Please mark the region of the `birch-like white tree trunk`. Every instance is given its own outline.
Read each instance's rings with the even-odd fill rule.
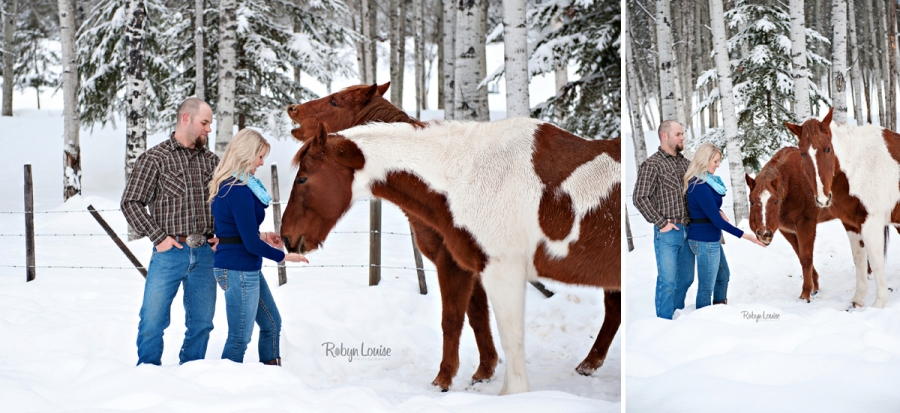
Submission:
[[[389,0],[389,13],[390,31],[389,35],[390,49],[389,63],[390,65],[390,79],[391,83],[390,94],[390,101],[396,106],[401,107],[402,94],[401,91],[403,78],[400,72],[399,55],[401,48],[401,44],[403,40],[403,36],[400,31],[401,27],[400,20],[400,3],[404,0]]]
[[[479,83],[486,77],[487,73],[486,39],[487,33],[487,20],[489,8],[489,0],[481,0],[481,6],[475,33],[476,59],[478,63],[479,71],[476,75],[478,76],[477,83]],[[487,87],[476,88],[477,99],[475,101],[479,115],[479,121],[490,121]]]
[[[897,64],[898,56],[896,32],[896,0],[890,0],[887,6],[886,15],[888,30],[886,41],[887,43],[887,57],[889,60],[889,80],[888,95],[887,114],[888,122],[886,126],[888,129],[897,130],[897,89]]]
[[[221,158],[233,135],[236,80],[236,37],[237,21],[235,0],[220,0],[219,9],[219,31],[220,35],[218,57],[218,96],[216,120],[217,125],[215,153]]]
[[[857,32],[855,10],[855,2],[848,3],[848,39],[850,43],[850,70],[852,91],[854,110],[854,115],[857,125],[861,125],[865,123],[863,116],[862,99],[861,95],[863,86],[861,64],[857,42]]]
[[[526,11],[526,4],[524,0],[503,0],[503,19],[505,62],[506,92],[506,103],[507,117],[530,116],[528,70],[527,29],[525,21]]]
[[[378,5],[377,0],[367,0],[367,15],[366,35],[368,40],[367,77],[369,82],[373,84],[377,82],[377,64],[378,60],[377,47],[378,30],[377,25],[377,19]]]
[[[416,118],[421,119],[421,112],[424,108],[423,103],[427,96],[425,96],[424,55],[425,32],[424,31],[424,0],[413,0],[414,4],[414,17],[415,65],[415,70]]]
[[[204,52],[205,47],[204,42],[204,16],[205,0],[195,0],[195,16],[194,20],[195,24],[194,32],[195,54],[195,96],[202,100],[206,101],[206,86],[205,75]]]
[[[4,32],[4,37],[3,46],[4,50],[2,64],[3,62],[2,116],[12,116],[13,104],[14,70],[11,69],[15,66],[16,59],[14,43],[15,24],[17,13],[17,0],[6,0],[6,9],[3,16]]]
[[[628,104],[632,125],[632,136],[634,147],[635,165],[640,166],[647,158],[647,154],[646,143],[644,135],[641,105],[637,91],[638,83],[634,72],[636,67],[632,51],[633,44],[630,30],[626,32],[627,38],[625,42],[626,82]]]
[[[802,122],[811,117],[806,50],[806,40],[804,6],[804,0],[790,0],[789,5],[789,12],[791,24],[791,35],[792,45],[791,49],[792,65],[792,74],[794,81],[794,87],[795,113],[799,122]]]
[[[555,91],[557,95],[561,92],[568,82],[567,63],[563,63],[554,70],[555,81]],[[552,22],[552,29],[555,31],[561,29],[563,25],[562,20],[562,14],[560,14],[554,18]],[[557,107],[555,114],[558,122],[562,125],[565,121],[566,111],[559,107]]]
[[[455,2],[451,0],[444,0],[442,3],[443,9],[442,34],[443,58],[442,62],[443,76],[441,79],[443,86],[443,95],[444,117],[447,121],[455,119],[455,107],[454,103],[455,93],[455,68],[456,56],[455,47],[456,11]]]
[[[399,98],[396,104],[399,108],[403,109],[403,96],[405,73],[405,58],[406,56],[405,49],[407,33],[407,19],[408,9],[407,4],[408,0],[400,0],[399,19],[399,34],[397,55],[398,63],[399,83],[396,85],[392,84],[391,90],[398,93]]]
[[[675,88],[675,65],[673,49],[673,40],[671,29],[670,5],[669,0],[656,0],[656,30],[657,36],[660,91],[660,96],[662,107],[661,120],[677,120],[682,124],[685,119],[678,119]]]
[[[847,72],[847,4],[845,0],[833,0],[832,7],[832,19],[833,37],[832,70],[833,104],[834,110],[833,121],[842,124],[847,122],[846,76]]]
[[[365,35],[366,31],[364,30],[365,22],[365,9],[367,9],[367,2],[364,0],[353,0],[354,11],[353,9],[354,16],[352,20],[353,24],[353,30],[359,34],[361,38],[365,39]],[[368,84],[365,71],[365,60],[366,40],[361,40],[355,43],[355,46],[357,54],[357,64],[360,82],[362,84]]]
[[[62,82],[64,111],[64,181],[64,200],[81,193],[81,178],[80,145],[79,133],[80,129],[77,104],[78,70],[75,47],[75,36],[76,30],[74,4],[73,0],[58,0],[58,6],[59,10],[62,66]]]
[[[147,144],[146,115],[146,85],[147,71],[145,55],[145,28],[147,16],[144,0],[129,0],[127,4],[126,21],[124,29],[126,53],[126,66],[125,70],[126,90],[125,96],[126,102],[126,120],[125,181],[127,182],[134,168],[134,164],[139,156],[146,151]],[[133,234],[129,231],[129,238],[132,238]]]
[[[722,108],[723,123],[726,141],[726,149],[733,192],[735,224],[749,216],[748,195],[744,175],[741,147],[738,137],[738,128],[734,101],[731,69],[726,44],[727,40],[724,19],[723,0],[710,0],[710,18],[713,35],[713,42],[717,73],[717,80]]]
[[[872,77],[869,87],[874,91],[874,95],[878,109],[879,119],[879,125],[884,125],[883,117],[884,111],[884,103],[881,85],[882,74],[881,55],[879,48],[878,36],[873,35],[877,32],[880,25],[876,23],[873,16],[874,12],[874,4],[873,0],[867,0],[866,8],[867,12],[865,13],[870,42],[869,47],[872,52],[869,54],[873,71]]]
[[[479,57],[483,59],[485,42],[484,29],[479,30],[478,26],[483,24],[482,16],[483,11],[482,2],[487,0],[461,0],[456,10],[456,27],[454,81],[455,86],[454,91],[455,119],[464,120],[485,121],[489,120],[489,114],[484,112],[483,108],[486,103],[487,98],[485,89],[478,91],[478,85],[484,77],[483,62]],[[483,35],[478,37],[479,32]],[[478,53],[479,48],[483,51]]]

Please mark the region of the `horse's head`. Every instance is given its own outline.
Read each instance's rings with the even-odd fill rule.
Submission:
[[[750,227],[760,241],[767,245],[770,244],[780,224],[780,219],[779,190],[781,185],[779,177],[776,171],[768,171],[764,168],[755,179],[745,174],[746,181],[750,190],[750,210],[749,221]]]
[[[833,111],[833,107],[821,122],[815,119],[809,119],[801,125],[785,123],[788,129],[799,138],[799,147],[801,155],[801,162],[803,170],[812,188],[817,206],[822,208],[829,207],[832,201],[832,186],[836,160],[832,148],[832,136],[830,127]]]
[[[341,216],[350,208],[352,197],[352,185],[355,171],[363,168],[365,161],[363,154],[354,143],[337,135],[329,137],[323,124],[318,124],[316,128],[316,136],[306,141],[294,158],[294,163],[298,168],[284,215],[281,230],[282,237],[288,251],[304,253],[316,250],[322,244]]]
[[[357,125],[355,123],[358,114],[377,97],[381,98],[390,86],[389,82],[380,86],[376,84],[351,86],[331,95],[304,103],[291,105],[287,107],[288,116],[300,126],[290,131],[296,140],[304,142],[316,136],[318,124],[323,123],[332,131],[340,131]]]

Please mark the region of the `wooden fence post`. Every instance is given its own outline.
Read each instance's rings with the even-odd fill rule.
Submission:
[[[124,243],[116,234],[113,230],[100,215],[98,211],[91,205],[88,205],[87,209],[112,239],[114,242],[132,263],[145,279],[147,276],[147,270],[133,254]]]
[[[369,286],[377,285],[380,281],[381,277],[381,213],[382,208],[380,199],[372,199],[370,202],[370,242],[369,275]]]
[[[415,233],[410,223],[410,228],[414,255],[414,259],[416,266],[420,292],[421,295],[427,295],[427,287],[426,282],[424,277],[424,273],[423,262],[421,254],[417,246],[415,238]]]
[[[31,163],[24,165],[24,178],[25,182],[24,193],[25,222],[26,262],[26,282],[30,282],[36,278],[35,248],[34,233],[34,216],[33,185],[32,172]]]
[[[277,165],[273,163],[271,166],[272,186],[273,209],[274,217],[274,230],[280,237],[282,220],[282,211],[280,201],[279,181],[278,180]],[[282,260],[278,265],[279,286],[284,285],[287,281],[285,264]]]

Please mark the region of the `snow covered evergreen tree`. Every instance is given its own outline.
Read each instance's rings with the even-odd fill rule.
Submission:
[[[125,83],[127,57],[125,43],[125,23],[128,0],[99,0],[77,33],[76,50],[81,82],[78,93],[81,123],[83,127],[115,122],[115,115],[124,115],[126,110]],[[157,130],[161,119],[160,114],[171,104],[169,96],[172,88],[171,75],[174,65],[166,59],[167,36],[170,23],[166,20],[169,14],[162,0],[145,0],[147,18],[144,34],[147,76],[146,102],[149,131]]]
[[[587,138],[596,139],[607,139],[620,137],[621,111],[621,70],[619,50],[621,39],[621,10],[619,2],[614,0],[556,0],[531,9],[529,19],[532,24],[532,31],[540,32],[534,50],[529,59],[529,69],[532,76],[553,72],[568,60],[574,60],[579,68],[576,73],[581,77],[568,82],[557,95],[532,109],[532,116],[559,123],[566,129]],[[565,23],[557,30],[552,30],[552,19],[561,15]],[[566,114],[565,121],[561,123],[557,113]]]
[[[16,61],[14,65],[14,82],[15,88],[21,91],[31,88],[35,90],[37,97],[37,106],[40,110],[40,93],[43,88],[56,88],[59,84],[61,59],[59,51],[50,41],[59,37],[59,18],[46,18],[55,15],[57,11],[57,4],[42,0],[29,2],[20,2],[16,21],[15,38],[14,42]]]
[[[358,36],[336,17],[350,14],[343,0],[337,0],[237,0],[237,73],[235,99],[235,123],[239,123],[238,116],[243,115],[245,124],[286,135],[290,122],[285,113],[285,107],[289,104],[318,97],[317,95],[294,80],[293,71],[295,66],[322,83],[329,84],[335,76],[354,77],[355,56],[352,50],[344,54],[340,47]],[[172,93],[179,100],[195,94],[195,55],[193,42],[187,43],[185,39],[193,39],[193,2],[185,2],[171,12],[168,38],[178,42],[178,47],[170,46],[169,60],[177,64],[171,82],[176,86]],[[205,22],[206,50],[216,51],[219,47],[219,13],[217,0],[211,0],[206,3]],[[206,53],[204,57],[206,80],[206,100],[215,110],[218,97],[218,62],[216,53]],[[174,126],[176,103],[163,111],[163,121]],[[300,29],[294,33],[294,24]]]
[[[789,16],[783,5],[756,4],[746,0],[739,0],[735,8],[724,13],[730,28],[741,28],[728,42],[728,50],[739,50],[743,44],[747,46],[748,54],[740,60],[732,60],[735,100],[739,108],[737,115],[744,166],[757,170],[778,149],[786,145],[796,145],[796,138],[784,127],[784,122],[798,122],[790,105],[794,96],[791,66],[791,45]],[[827,39],[808,27],[807,32],[807,67],[826,66],[831,62],[812,51],[818,42],[829,43]],[[817,109],[820,102],[830,106],[829,98],[816,87],[811,78],[809,84],[810,104]],[[709,131],[700,141],[713,143],[724,148],[725,139],[721,129]],[[697,82],[698,89],[716,78],[715,70],[710,70],[701,75]],[[696,114],[720,97],[717,89],[694,110]]]

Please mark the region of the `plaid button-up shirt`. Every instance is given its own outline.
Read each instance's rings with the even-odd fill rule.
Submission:
[[[126,185],[121,201],[121,208],[129,225],[141,235],[146,235],[155,245],[164,240],[166,236],[182,236],[196,233],[203,234],[214,234],[214,222],[207,199],[209,195],[208,186],[219,160],[217,156],[205,147],[187,149],[176,140],[173,133],[169,139],[155,146],[139,156]]]
[[[647,221],[663,228],[669,218],[681,218],[689,221],[687,202],[683,192],[683,178],[686,173],[690,163],[683,155],[673,156],[660,149],[639,166],[637,182],[633,194],[633,202],[635,206]]]

